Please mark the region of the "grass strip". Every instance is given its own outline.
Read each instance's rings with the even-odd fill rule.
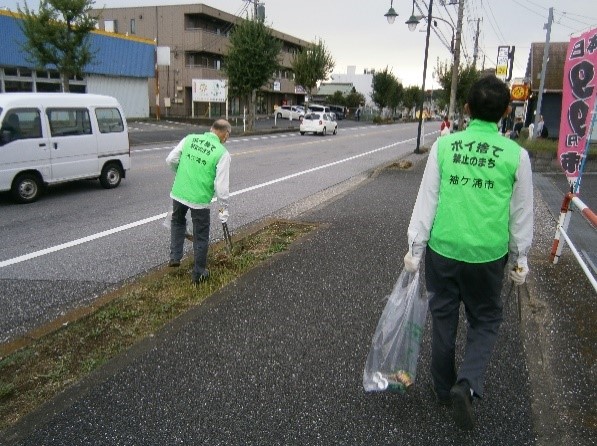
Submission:
[[[171,320],[202,302],[211,294],[277,253],[287,250],[290,244],[314,229],[316,225],[282,221],[276,221],[250,235],[235,241],[232,256],[227,253],[224,246],[210,247],[208,262],[211,276],[209,280],[197,286],[191,284],[192,259],[185,259],[180,268],[164,270],[151,274],[115,292],[113,298],[96,310],[79,319],[65,325],[1,359],[0,364],[0,430],[8,427],[68,386],[76,382],[137,342],[156,332]]]

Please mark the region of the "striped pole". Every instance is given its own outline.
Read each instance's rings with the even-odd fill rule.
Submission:
[[[582,214],[593,227],[597,230],[597,215],[580,200],[577,196],[573,196],[571,200],[576,207],[580,210]]]
[[[569,206],[573,196],[573,194],[569,193],[565,195],[561,208],[561,211],[550,255],[550,260],[553,264],[557,264],[563,248],[564,242],[560,243],[561,234],[560,227],[565,231],[567,230],[571,215],[569,212]]]

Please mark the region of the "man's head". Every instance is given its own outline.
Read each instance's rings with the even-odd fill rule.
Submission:
[[[226,142],[230,134],[232,129],[230,124],[227,120],[223,119],[217,119],[212,125],[210,131],[218,136],[222,144]]]
[[[493,75],[489,75],[483,77],[475,82],[470,89],[468,94],[466,108],[468,113],[472,119],[479,119],[485,121],[497,123],[502,117],[510,113],[510,92],[506,84]]]

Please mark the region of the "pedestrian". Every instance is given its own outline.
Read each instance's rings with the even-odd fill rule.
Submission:
[[[510,138],[513,139],[517,139],[520,135],[520,133],[523,127],[523,122],[521,117],[517,117],[513,129],[510,133]]]
[[[209,270],[206,268],[210,225],[210,204],[215,193],[218,204],[220,221],[224,223],[228,220],[229,180],[230,154],[224,146],[231,132],[231,124],[223,119],[218,119],[213,124],[209,132],[201,134],[188,134],[169,154],[166,161],[176,173],[170,196],[173,200],[171,230],[170,254],[169,267],[178,267],[182,258],[186,227],[186,213],[190,209],[193,228],[194,265],[192,275],[192,283],[197,284],[209,278]]]
[[[537,137],[542,137],[542,136],[544,132],[544,125],[545,127],[543,115],[540,115],[539,121],[536,126],[535,131],[536,138]]]
[[[445,135],[450,134],[450,128],[451,124],[450,123],[449,118],[446,114],[440,126],[440,136],[444,136]]]
[[[404,259],[405,270],[416,272],[425,253],[426,286],[430,297],[429,306],[432,319],[432,346],[431,375],[438,403],[451,406],[453,418],[459,428],[470,430],[474,427],[472,404],[474,398],[482,398],[484,391],[484,374],[497,337],[502,318],[501,292],[504,272],[508,261],[513,265],[508,277],[517,285],[523,285],[528,274],[527,255],[531,245],[533,226],[533,194],[531,168],[528,153],[514,141],[500,135],[497,122],[510,113],[510,92],[505,83],[492,75],[478,80],[470,89],[465,108],[471,120],[466,130],[437,139],[431,148],[408,229],[409,250]],[[464,304],[468,326],[464,355],[460,368],[456,368],[455,349],[460,303]]]
[[[359,121],[360,121],[361,111],[361,107],[359,106],[356,111],[356,120]]]

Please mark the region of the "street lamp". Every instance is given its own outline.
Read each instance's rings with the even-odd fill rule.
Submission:
[[[391,0],[391,6],[387,13],[384,15],[386,18],[389,24],[393,24],[395,20],[395,19],[398,15],[394,9],[393,6],[393,0]]]
[[[417,137],[417,144],[414,153],[418,154],[421,153],[420,147],[423,113],[424,99],[425,85],[427,69],[428,55],[432,14],[433,0],[429,0],[428,14],[426,34],[426,39],[423,71],[422,92],[419,113]],[[394,21],[397,15],[392,6],[394,0],[391,0],[391,7],[385,15],[388,19],[388,23],[392,24]],[[418,22],[414,16],[414,0],[413,1],[413,12],[410,19],[406,22],[409,26],[409,30],[414,31],[418,23]],[[410,20],[414,18],[414,22]],[[414,26],[410,26],[414,24]]]

